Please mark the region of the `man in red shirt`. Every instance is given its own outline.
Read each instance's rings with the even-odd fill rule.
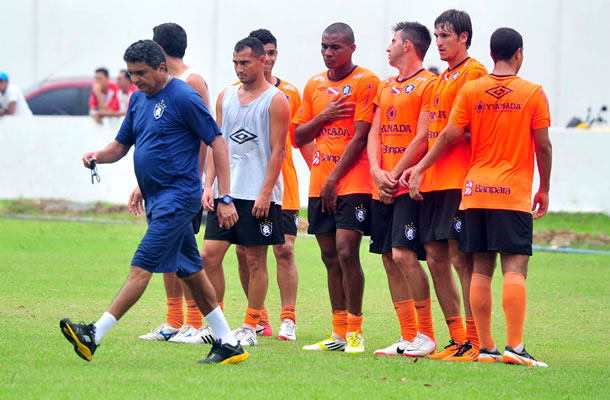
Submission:
[[[105,68],[102,67],[95,70],[95,81],[92,87],[89,103],[90,109],[90,113],[100,124],[104,112],[111,111],[119,111],[119,106],[116,95],[119,90],[116,84],[109,81],[109,71]]]

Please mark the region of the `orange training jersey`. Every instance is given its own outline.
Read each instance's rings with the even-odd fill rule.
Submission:
[[[282,166],[282,174],[284,186],[282,209],[287,210],[300,210],[300,204],[297,175],[292,156],[292,146],[296,147],[294,144],[294,131],[295,125],[291,122],[289,133],[287,137],[286,148],[286,157]],[[291,121],[301,106],[301,97],[298,89],[294,86],[278,78],[277,87],[287,96],[290,106],[290,111]]]
[[[379,84],[376,97],[374,101],[375,105],[380,108],[380,122],[379,133],[381,137],[381,156],[379,162],[382,169],[390,172],[400,160],[408,146],[416,135],[418,120],[421,112],[429,109],[429,103],[436,75],[424,69],[422,69],[413,75],[401,81],[397,77],[385,80]],[[373,199],[379,199],[379,190],[373,182]],[[409,192],[407,188],[400,187],[393,197]]]
[[[434,88],[430,105],[428,150],[430,149],[443,129],[447,125],[451,111],[460,90],[467,81],[475,80],[487,74],[486,68],[479,62],[471,58],[468,58],[452,69],[448,69],[439,75]],[[451,149],[426,171],[420,190],[424,192],[453,189],[461,189],[465,172],[470,160],[470,145],[463,140],[454,143]]]
[[[374,110],[373,102],[379,81],[376,75],[368,69],[357,66],[348,76],[338,81],[329,80],[327,71],[310,78],[304,90],[302,106],[293,121],[295,125],[302,125],[311,120],[327,107],[328,103],[340,94],[352,94],[345,101],[356,103],[354,117],[335,121],[323,127],[319,135],[316,139],[310,179],[309,197],[318,197],[326,180],[338,163],[346,147],[354,135],[354,121],[372,122]],[[359,193],[371,193],[372,185],[367,156],[365,148],[357,162],[338,183],[337,195],[345,195]]]
[[[463,192],[460,206],[462,210],[473,208],[513,210],[531,213],[531,201],[535,151],[533,130],[551,126],[548,101],[542,87],[515,76],[503,76],[489,75],[464,86],[450,117],[450,124],[462,127],[470,125],[471,135],[472,155],[469,167],[463,183]]]

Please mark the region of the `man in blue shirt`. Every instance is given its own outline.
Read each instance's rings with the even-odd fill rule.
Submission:
[[[175,272],[188,285],[199,308],[218,339],[203,363],[238,363],[248,358],[248,354],[235,339],[217,302],[214,289],[203,270],[191,222],[201,207],[202,192],[199,170],[199,152],[201,140],[212,147],[219,183],[219,193],[228,194],[230,190],[229,165],[227,144],[199,95],[185,83],[168,75],[166,59],[160,47],[152,40],[141,40],[131,45],[123,55],[133,82],[139,89],[132,96],[126,116],[115,139],[102,150],[83,155],[83,164],[89,168],[92,160],[98,163],[113,163],[125,156],[133,144],[135,173],[145,201],[148,229],[131,261],[131,270],[126,282],[108,309],[94,325],[74,324],[67,318],[60,321],[60,327],[66,339],[72,343],[76,352],[81,358],[90,361],[104,335],[140,298],[154,272]],[[223,204],[218,207],[219,224],[228,229],[239,219],[233,204]]]

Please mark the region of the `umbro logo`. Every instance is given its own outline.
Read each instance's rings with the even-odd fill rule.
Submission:
[[[498,86],[484,91],[488,94],[492,96],[497,99],[499,99],[512,92],[514,91],[504,86]]]
[[[230,135],[230,139],[239,144],[242,144],[251,140],[255,139],[257,136],[254,134],[244,129],[241,129],[237,131]]]

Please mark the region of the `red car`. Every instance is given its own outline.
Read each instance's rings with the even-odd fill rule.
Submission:
[[[93,83],[93,78],[80,77],[82,78],[63,78],[46,80],[40,83],[26,91],[25,96],[27,102],[31,110],[34,115],[89,115],[89,107],[88,103]]]

